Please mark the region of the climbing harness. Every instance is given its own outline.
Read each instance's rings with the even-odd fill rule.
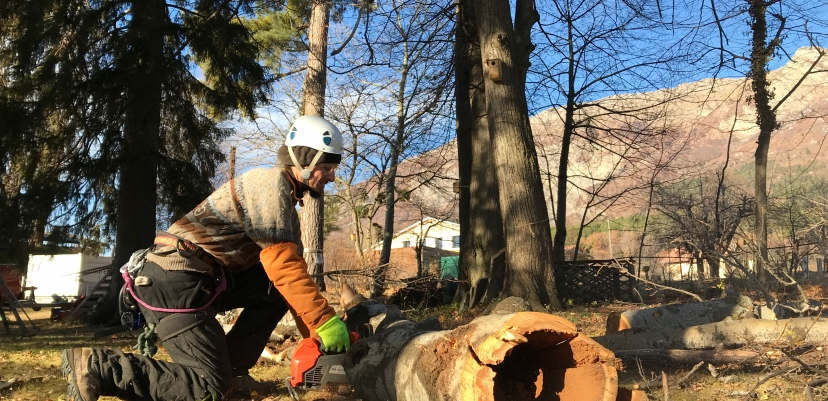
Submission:
[[[122,266],[120,271],[125,283],[121,289],[119,297],[119,306],[122,323],[134,329],[140,327],[141,314],[138,305],[153,312],[169,313],[169,315],[159,320],[157,324],[147,323],[134,348],[144,355],[151,357],[157,352],[156,342],[166,340],[193,328],[203,322],[216,316],[216,310],[211,306],[220,294],[227,289],[227,282],[224,270],[218,262],[214,260],[212,256],[196,245],[188,241],[168,235],[157,235],[155,244],[173,246],[180,255],[186,258],[195,257],[218,269],[220,273],[220,278],[217,286],[212,296],[204,305],[193,308],[163,308],[150,305],[138,295],[135,286],[147,285],[150,281],[147,277],[140,276],[140,272],[143,268],[146,260],[146,256],[152,248],[137,251],[131,255],[129,262]],[[137,319],[139,324],[134,324]]]

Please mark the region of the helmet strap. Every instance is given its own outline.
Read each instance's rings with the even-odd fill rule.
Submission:
[[[312,160],[309,166],[302,168],[301,175],[303,179],[304,184],[307,185],[313,169],[318,161],[321,157],[323,153],[321,150],[317,150],[316,154]],[[291,159],[296,167],[302,167],[298,161],[291,147],[287,147]]]

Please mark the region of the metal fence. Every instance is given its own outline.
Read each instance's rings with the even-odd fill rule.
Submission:
[[[582,260],[580,261],[569,261],[555,264],[555,278],[559,299],[566,304],[590,304],[594,302],[599,302],[615,300],[629,302],[633,300],[633,291],[635,284],[635,279],[622,273],[619,269],[625,269],[634,275],[633,265],[625,260]]]

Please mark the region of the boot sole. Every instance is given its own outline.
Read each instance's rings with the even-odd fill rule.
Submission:
[[[80,395],[75,378],[73,367],[74,354],[72,349],[64,349],[62,352],[62,362],[61,367],[64,379],[68,382],[67,395],[67,401],[84,401],[83,397]]]

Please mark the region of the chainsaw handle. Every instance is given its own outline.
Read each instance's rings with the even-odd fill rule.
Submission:
[[[318,347],[319,350],[321,354],[325,355],[326,353],[323,341],[322,341],[321,337],[317,336],[312,340],[317,343]],[[349,332],[349,340],[351,344],[351,345],[355,342],[360,339],[360,337],[359,333],[352,331],[353,332]]]

